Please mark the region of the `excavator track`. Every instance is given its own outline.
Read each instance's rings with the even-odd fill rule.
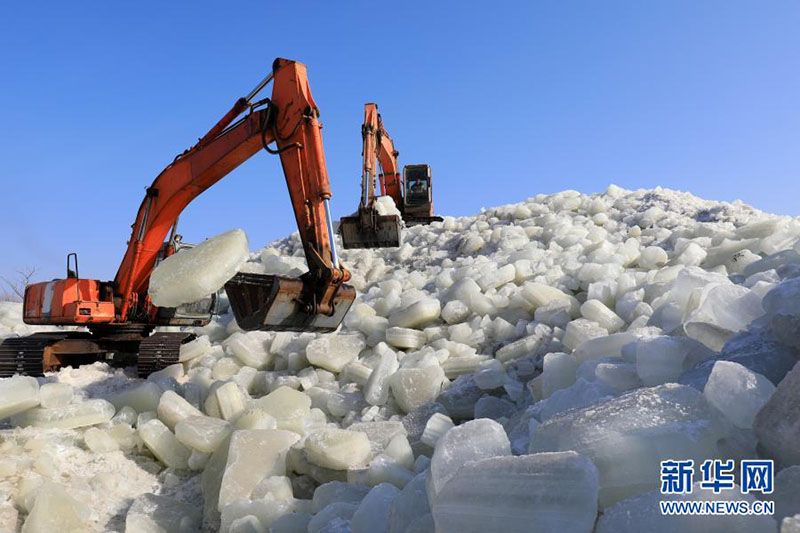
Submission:
[[[181,345],[192,340],[196,337],[193,333],[183,332],[164,332],[162,333],[156,333],[142,340],[139,346],[139,352],[137,366],[137,370],[139,377],[145,378],[154,372],[164,369],[168,366],[179,362],[179,355]]]
[[[9,377],[15,374],[20,374],[37,377],[43,375],[44,352],[47,347],[57,342],[75,336],[70,332],[51,332],[47,333],[38,333],[23,337],[6,338],[0,345],[0,377]]]
[[[433,222],[441,222],[445,219],[440,216],[412,216],[408,215],[403,217],[403,220],[408,227],[412,226],[421,225],[427,225]]]

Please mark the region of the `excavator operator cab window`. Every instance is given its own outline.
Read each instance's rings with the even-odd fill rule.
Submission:
[[[429,201],[429,191],[430,179],[428,167],[422,166],[423,167],[405,168],[405,182],[406,186],[405,197],[406,204],[422,204]]]

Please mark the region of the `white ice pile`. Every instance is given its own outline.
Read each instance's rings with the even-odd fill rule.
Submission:
[[[0,530],[51,531],[54,511],[69,528],[82,531],[371,532],[562,531],[775,531],[796,529],[800,513],[800,391],[800,221],[763,213],[740,203],[718,203],[663,189],[629,191],[613,186],[593,196],[567,191],[403,230],[403,245],[396,249],[340,251],[359,295],[339,331],[333,334],[242,332],[228,312],[194,331],[198,338],[181,349],[180,362],[142,381],[98,363],[36,379],[17,377],[0,381],[0,414],[4,421],[0,451]],[[776,517],[663,517],[658,510],[660,461],[665,459],[758,458],[776,460]],[[152,280],[182,302],[212,293],[236,270],[297,276],[306,269],[297,233],[251,255],[233,236],[230,254],[198,247],[178,253],[172,263],[203,270],[196,287]],[[16,304],[0,304],[0,337],[29,334]],[[730,495],[710,495],[699,489],[689,499],[731,499]]]

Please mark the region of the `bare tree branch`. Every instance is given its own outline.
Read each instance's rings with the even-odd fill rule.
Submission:
[[[37,271],[37,267],[26,267],[23,269],[17,269],[15,279],[9,279],[4,276],[0,276],[0,278],[5,286],[0,293],[0,301],[8,301],[21,302],[24,297],[25,287],[29,284],[31,279]]]

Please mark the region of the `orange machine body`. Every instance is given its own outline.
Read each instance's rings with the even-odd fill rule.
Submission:
[[[173,242],[164,242],[184,208],[198,196],[262,149],[279,154],[309,268],[304,284],[303,309],[310,313],[333,314],[333,303],[343,283],[349,280],[351,274],[340,265],[330,239],[327,206],[331,193],[322,144],[318,108],[311,95],[305,64],[278,58],[273,65],[273,72],[246,98],[240,98],[219,122],[192,147],[181,154],[157,176],[147,191],[138,211],[124,257],[113,282],[107,282],[71,277],[30,285],[25,292],[23,319],[28,324],[127,326],[131,324],[146,325],[198,325],[195,319],[176,318],[174,310],[161,309],[151,304],[147,293],[150,276],[158,260],[174,253]],[[271,98],[250,102],[271,79],[273,83]],[[275,150],[267,146],[276,143]]]
[[[96,280],[72,278],[68,278],[32,284],[27,287],[24,296],[24,322],[28,324],[45,325],[81,325],[111,323],[115,318],[115,307],[109,291],[105,302],[100,294],[104,291],[102,282]]]

